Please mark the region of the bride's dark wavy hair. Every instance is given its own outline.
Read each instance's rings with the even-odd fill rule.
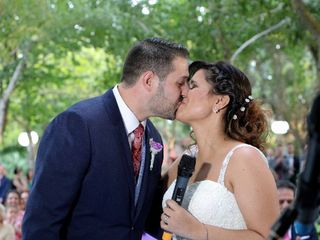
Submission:
[[[250,81],[244,73],[229,63],[222,61],[211,63],[203,61],[194,61],[189,67],[189,71],[190,79],[198,70],[203,69],[205,72],[206,80],[212,85],[212,94],[223,95],[229,95],[230,100],[226,108],[224,117],[225,123],[225,127],[224,132],[233,139],[250,144],[262,150],[266,140],[268,127],[266,115],[266,111],[261,108],[261,104],[255,100],[246,101],[251,94],[252,91]],[[237,119],[232,118],[236,115]],[[241,111],[244,106],[245,110]]]

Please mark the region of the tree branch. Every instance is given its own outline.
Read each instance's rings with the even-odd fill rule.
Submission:
[[[311,32],[315,38],[319,41],[320,41],[320,23],[308,10],[302,1],[303,0],[292,0],[292,4],[294,9],[297,13],[306,26]]]
[[[26,54],[25,52],[23,56],[16,67],[14,72],[10,80],[8,85],[0,99],[0,144],[2,141],[5,126],[5,122],[7,111],[10,96],[14,90],[16,85],[22,74],[25,67],[26,58]]]
[[[6,101],[10,98],[9,97],[13,91],[20,77],[23,70],[25,61],[24,56],[19,62],[15,69],[15,70],[10,80],[9,84],[3,94],[2,99],[2,100]]]
[[[284,25],[289,23],[290,22],[290,18],[286,17],[288,18],[286,18],[282,20],[278,23],[272,26],[264,31],[259,33],[255,35],[251,38],[242,44],[235,52],[232,56],[230,60],[231,63],[233,63],[236,58],[244,49],[257,40],[262,37],[279,28]]]

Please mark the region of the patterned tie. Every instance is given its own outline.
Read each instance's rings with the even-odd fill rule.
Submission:
[[[137,177],[139,173],[140,164],[141,156],[142,141],[143,137],[144,128],[142,124],[138,124],[140,125],[133,131],[134,135],[134,139],[132,143],[132,151],[133,159],[134,175]]]

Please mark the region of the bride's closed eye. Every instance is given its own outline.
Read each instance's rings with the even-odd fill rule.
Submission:
[[[197,87],[197,83],[195,81],[191,79],[191,80],[188,81],[188,87],[190,90],[193,89]]]

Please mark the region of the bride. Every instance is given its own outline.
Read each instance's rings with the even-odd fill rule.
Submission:
[[[266,118],[259,104],[251,97],[251,86],[247,77],[239,70],[227,62],[208,63],[201,61],[195,61],[189,67],[190,78],[188,84],[189,89],[177,113],[176,119],[192,126],[196,144],[190,149],[196,157],[196,165],[195,170],[191,178],[181,208],[175,201],[171,200],[179,161],[175,162],[168,171],[168,189],[164,196],[163,203],[163,213],[161,217],[161,227],[166,231],[174,234],[174,239],[218,240],[251,239],[266,239],[271,226],[279,215],[279,208],[275,181],[268,167],[266,159],[261,151],[267,126]]]

